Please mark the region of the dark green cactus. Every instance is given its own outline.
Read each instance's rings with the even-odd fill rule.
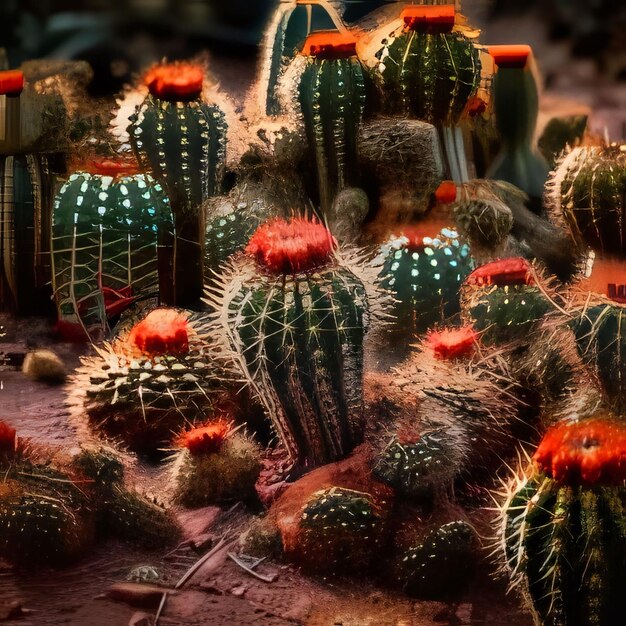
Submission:
[[[101,169],[98,164],[93,173],[82,171],[73,173],[61,189],[54,202],[52,221],[52,250],[53,286],[61,331],[76,329],[76,334],[85,334],[93,338],[103,337],[108,331],[107,317],[121,312],[120,306],[136,297],[157,295],[161,283],[164,291],[171,280],[167,267],[167,251],[173,236],[173,222],[169,202],[160,185],[150,175],[131,172],[116,175]]]
[[[314,467],[346,456],[361,441],[363,425],[362,385],[363,363],[363,340],[371,307],[366,286],[348,267],[334,257],[334,243],[330,234],[321,224],[295,219],[289,222],[275,220],[260,227],[249,243],[246,252],[215,287],[212,304],[216,310],[218,329],[226,348],[232,352],[244,375],[263,401],[282,441],[300,467]]]
[[[175,302],[180,306],[196,305],[202,294],[202,253],[204,241],[204,217],[200,206],[205,199],[220,193],[225,166],[227,125],[224,113],[217,104],[206,102],[202,95],[204,73],[201,67],[185,64],[160,65],[149,72],[146,77],[150,93],[130,118],[129,135],[134,152],[141,166],[151,169],[157,179],[162,182],[171,200],[176,230],[175,281]],[[183,76],[189,80],[182,85],[178,82]]]
[[[450,319],[459,314],[461,309],[459,291],[464,280],[474,267],[469,247],[461,242],[455,230],[445,228],[436,236],[423,236],[423,232],[428,232],[428,228],[422,230],[418,225],[415,229],[408,227],[404,229],[405,234],[399,237],[394,236],[382,246],[380,258],[383,262],[381,273],[382,285],[392,293],[396,300],[394,312],[397,327],[409,332],[421,332],[434,325]]]
[[[564,217],[577,240],[591,247],[595,252],[622,256],[626,251],[626,222],[624,218],[626,209],[626,152],[623,147],[613,145],[604,148],[596,146],[577,148],[566,155],[558,166],[551,181],[547,199],[555,211]]]
[[[406,552],[402,559],[402,576],[405,591],[413,597],[424,599],[439,599],[461,595],[471,580],[476,561],[477,537],[473,528],[466,521],[453,521],[433,530],[417,545]]]
[[[330,32],[312,34],[305,43],[303,54],[306,59],[299,85],[299,102],[304,121],[310,152],[316,163],[321,213],[328,216],[336,196],[344,187],[359,187],[358,146],[358,137],[365,101],[365,90],[363,70],[356,54],[356,41],[348,35]]]

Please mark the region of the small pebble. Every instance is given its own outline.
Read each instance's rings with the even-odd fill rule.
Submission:
[[[57,354],[50,350],[36,350],[26,355],[22,368],[22,372],[28,377],[35,381],[59,384],[65,382],[66,376],[66,369],[64,364]]]

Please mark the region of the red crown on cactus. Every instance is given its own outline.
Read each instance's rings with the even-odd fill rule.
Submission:
[[[117,157],[96,157],[88,159],[81,163],[75,163],[73,166],[74,171],[83,171],[94,175],[109,176],[115,178],[134,175],[139,173],[140,169],[138,164],[135,160],[128,156],[119,156]]]
[[[503,68],[525,68],[529,58],[532,54],[532,48],[528,45],[496,45],[488,47],[488,51],[491,56],[498,67]]]
[[[478,334],[471,325],[467,325],[457,328],[447,328],[440,330],[431,330],[428,334],[425,341],[425,346],[432,351],[435,357],[440,360],[450,361],[471,356],[475,351]]]
[[[178,440],[178,444],[182,447],[186,448],[193,456],[201,456],[215,453],[220,451],[225,441],[233,431],[231,423],[219,418],[202,426],[196,427],[181,434]]]
[[[301,218],[293,218],[289,220],[278,219],[267,222],[259,227],[250,240],[245,250],[246,254],[254,258],[260,266],[276,274],[290,274],[307,273],[328,264],[338,244],[328,229],[322,224],[315,220],[311,221]]]
[[[351,33],[335,31],[317,31],[309,35],[305,41],[302,51],[302,55],[311,57],[315,57],[325,59],[337,59],[350,57],[356,55],[356,50],[357,40]]]
[[[401,18],[404,23],[406,28],[412,30],[422,30],[430,32],[450,32],[454,28],[456,16],[456,9],[454,4],[447,5],[411,5],[404,8],[401,14]]]
[[[204,78],[204,71],[202,65],[190,63],[169,63],[155,66],[146,73],[144,81],[152,95],[159,99],[174,102],[178,101],[183,102],[193,100],[199,97],[202,91]]]
[[[435,198],[438,204],[450,204],[456,201],[457,197],[457,188],[456,184],[452,181],[443,181],[435,192]]]
[[[448,223],[431,221],[430,220],[409,225],[403,227],[400,235],[408,240],[404,247],[411,252],[421,252],[427,244],[424,241],[424,239],[437,237],[442,230],[449,227]]]
[[[593,418],[582,422],[557,424],[547,432],[534,456],[534,460],[539,470],[560,483],[571,486],[616,485],[626,480],[626,427],[610,419],[604,418]]]
[[[502,259],[482,265],[472,272],[466,279],[465,284],[475,286],[490,286],[495,285],[499,286],[514,285],[533,285],[535,281],[533,275],[531,265],[526,259],[519,257],[512,257],[510,258]]]
[[[11,455],[16,451],[17,441],[16,430],[4,421],[0,421],[0,454],[6,454]]]
[[[20,70],[5,70],[0,72],[0,95],[5,95],[11,97],[19,96],[23,90],[24,86],[24,73]]]
[[[130,348],[139,352],[144,355],[153,356],[185,354],[189,351],[189,323],[186,315],[174,309],[155,309],[132,328],[126,340]]]

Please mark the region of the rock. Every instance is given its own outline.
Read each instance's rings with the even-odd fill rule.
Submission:
[[[66,368],[63,362],[57,354],[50,350],[36,350],[27,354],[24,360],[22,371],[25,375],[35,381],[56,384],[60,384],[66,381]]]
[[[231,594],[236,597],[243,598],[248,588],[242,585],[234,588],[231,590]]]
[[[136,607],[153,609],[158,607],[161,601],[163,594],[167,591],[169,596],[178,593],[172,590],[154,585],[146,584],[125,582],[125,583],[114,583],[106,594],[112,600],[125,603]]]
[[[153,626],[154,622],[154,617],[150,614],[142,612],[137,612],[132,615],[130,620],[127,626]]]

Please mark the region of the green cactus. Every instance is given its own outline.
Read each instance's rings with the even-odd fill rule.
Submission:
[[[435,237],[426,237],[413,233],[411,228],[407,227],[403,236],[391,238],[381,249],[380,259],[383,263],[381,273],[382,286],[392,293],[396,300],[394,312],[397,327],[411,333],[420,332],[436,324],[449,320],[460,313],[461,308],[459,296],[459,290],[465,278],[474,269],[474,262],[471,256],[469,247],[461,242],[455,230],[445,228]]]
[[[626,153],[622,147],[614,145],[606,147],[591,146],[574,149],[561,160],[550,183],[547,199],[556,213],[564,217],[576,239],[592,248],[595,252],[622,256],[626,250],[626,221],[624,217],[626,209]]]
[[[433,530],[416,546],[408,550],[402,558],[402,577],[405,591],[413,597],[424,599],[440,599],[462,594],[465,588],[471,581],[476,560],[477,538],[474,530],[466,521],[453,521]]]
[[[309,468],[336,460],[348,454],[362,439],[363,423],[362,386],[363,364],[363,342],[371,306],[366,286],[351,270],[363,267],[357,263],[348,266],[334,256],[334,243],[328,230],[319,223],[295,219],[290,221],[276,220],[260,226],[241,256],[211,290],[211,303],[216,311],[216,334],[221,334],[225,350],[231,351],[234,359],[264,404],[283,443],[300,468]]]
[[[204,217],[200,206],[205,199],[220,193],[225,166],[227,125],[224,113],[217,104],[206,102],[202,96],[203,71],[200,67],[174,64],[158,66],[148,76],[150,93],[130,118],[129,134],[134,153],[142,167],[150,168],[158,180],[162,182],[171,200],[176,230],[175,278],[175,303],[180,306],[191,306],[197,303],[202,294],[202,252],[204,240]],[[177,78],[181,73],[186,76],[190,72],[190,89],[199,81],[198,89],[192,93],[188,92],[178,94]],[[149,82],[151,75],[159,79],[155,82]]]
[[[310,152],[316,163],[320,205],[322,214],[328,216],[337,195],[345,187],[359,187],[358,146],[358,137],[365,101],[365,90],[363,70],[356,55],[355,41],[336,33],[315,33],[306,40],[304,53],[306,60],[299,84],[299,102],[304,121]],[[322,52],[318,49],[326,45]]]
[[[165,291],[171,279],[167,270],[160,272],[167,255],[167,246],[173,236],[172,214],[168,199],[159,184],[147,174],[130,173],[111,176],[106,173],[74,172],[60,190],[54,202],[52,221],[52,246],[53,286],[61,331],[65,327],[76,328],[76,334],[85,334],[95,339],[108,334],[107,316],[121,312],[115,307],[136,297],[158,294],[161,283]]]

